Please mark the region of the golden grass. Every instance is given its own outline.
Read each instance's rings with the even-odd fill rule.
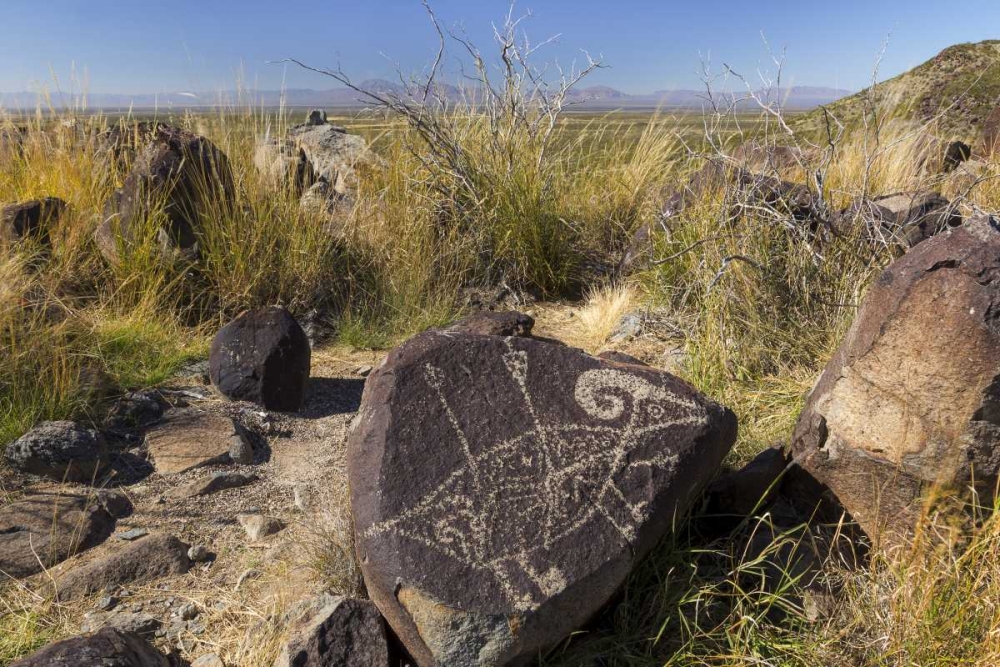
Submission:
[[[595,353],[603,347],[619,325],[623,317],[634,310],[640,302],[639,293],[635,285],[628,283],[606,285],[589,289],[584,304],[575,314],[576,330],[573,342],[588,351]]]

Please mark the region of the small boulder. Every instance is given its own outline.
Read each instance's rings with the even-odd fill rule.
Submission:
[[[239,441],[247,438],[242,429],[229,417],[195,408],[186,408],[172,411],[159,423],[147,431],[145,438],[146,447],[156,470],[161,474],[173,474],[186,472],[200,467],[232,463],[231,452]]]
[[[237,519],[251,541],[257,541],[281,531],[286,525],[279,519],[259,514],[239,514]]]
[[[43,198],[0,207],[0,244],[11,243],[27,238],[31,238],[48,245],[50,230],[67,208],[66,204],[63,200],[52,197]]]
[[[973,479],[985,498],[991,498],[1000,472],[1000,334],[995,317],[1000,308],[1000,219],[982,215],[920,244],[891,264],[871,286],[847,335],[812,390],[795,428],[791,445],[796,464],[788,471],[783,488],[789,497],[812,508],[817,502],[835,518],[844,510],[871,536],[908,535],[920,511],[923,492],[932,485],[967,486]]]
[[[100,504],[82,495],[61,495],[40,493],[0,506],[0,575],[21,578],[35,574],[64,560],[104,542],[114,532],[115,520]]]
[[[106,428],[121,431],[146,427],[154,423],[161,418],[168,405],[157,391],[153,390],[133,391],[118,399],[111,408],[105,421]]]
[[[973,151],[969,145],[961,141],[953,141],[946,147],[942,162],[942,172],[949,173],[955,170],[960,165],[970,159]]]
[[[480,335],[530,337],[535,321],[531,316],[517,311],[505,311],[501,312],[485,311],[479,311],[461,320],[448,328],[448,331]]]
[[[200,656],[192,662],[190,667],[226,667],[225,664],[217,654],[213,653],[210,653]]]
[[[158,577],[187,573],[191,565],[187,555],[189,546],[175,537],[164,534],[154,534],[142,538],[106,556],[71,569],[56,581],[57,599],[64,601],[77,598],[137,582],[147,583]]]
[[[433,331],[418,335],[394,350],[366,382],[359,416],[348,440],[348,472],[358,556],[370,596],[419,665],[507,665],[530,659],[586,622],[612,597],[638,562],[667,533],[715,473],[735,440],[736,416],[672,375],[647,367],[610,363],[566,346],[533,339]]]
[[[73,637],[50,644],[30,656],[11,663],[10,667],[170,667],[170,661],[147,641],[137,635],[112,628],[104,628],[91,635]]]
[[[131,633],[151,639],[162,626],[162,622],[149,614],[138,612],[116,611],[108,614],[90,614],[80,629],[84,632],[92,632],[105,627],[113,628],[122,632]]]
[[[6,447],[5,458],[10,467],[20,472],[49,478],[58,481],[89,483],[96,479],[108,461],[107,447],[103,438],[97,431],[69,421],[52,421],[41,423],[17,440]]]
[[[383,620],[375,605],[371,601],[330,596],[324,596],[326,603],[313,614],[301,619],[292,626],[290,638],[275,662],[273,667],[319,667],[327,665],[335,665],[339,667],[389,667],[389,649]]]
[[[212,342],[210,356],[210,374],[212,382],[224,396],[233,400],[243,400],[256,403],[270,410],[288,412],[297,411],[302,405],[309,376],[311,351],[307,336],[291,314],[284,307],[274,306],[244,312],[218,332]]]
[[[946,198],[935,192],[916,192],[890,195],[874,199],[872,204],[890,213],[883,221],[889,224],[890,228],[903,237],[908,247],[912,247],[930,238],[944,229],[961,225],[962,217]]]

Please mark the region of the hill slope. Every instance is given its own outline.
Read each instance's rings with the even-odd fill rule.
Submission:
[[[1000,40],[990,40],[977,43],[958,44],[947,48],[928,61],[892,79],[876,84],[873,97],[880,114],[926,123],[940,115],[939,131],[948,137],[974,139],[983,121],[993,109],[1000,105]],[[867,105],[868,89],[837,101],[825,107],[847,126],[860,121]],[[818,129],[823,121],[822,111],[816,110],[798,120],[799,127],[806,130]]]

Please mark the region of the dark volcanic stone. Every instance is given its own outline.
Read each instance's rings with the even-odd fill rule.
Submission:
[[[210,374],[212,383],[229,399],[252,401],[270,410],[290,412],[299,410],[303,400],[309,376],[311,352],[309,342],[305,333],[290,313],[283,307],[274,306],[245,312],[221,329],[213,340],[210,355]]]
[[[516,311],[493,312],[489,311],[480,311],[456,323],[448,329],[451,331],[483,335],[508,336],[530,337],[534,324],[534,319],[529,315]]]
[[[77,636],[50,644],[28,657],[14,662],[9,667],[169,667],[170,661],[147,641],[137,635],[108,627],[88,636]]]
[[[105,541],[114,532],[115,520],[96,500],[79,495],[35,494],[0,507],[0,576],[28,577]]]
[[[972,152],[971,146],[961,141],[953,141],[947,147],[943,159],[942,168],[945,173],[951,172],[964,162],[970,159]]]
[[[835,517],[845,509],[870,536],[900,536],[911,531],[922,507],[921,496],[927,488],[938,485],[966,488],[974,480],[984,498],[992,498],[1000,472],[1000,329],[995,322],[1000,306],[1000,220],[981,214],[962,227],[946,230],[892,262],[870,288],[847,335],[809,395],[793,434],[792,448],[796,463],[784,481],[784,492],[810,512],[817,500]]]
[[[52,197],[43,198],[10,205],[0,208],[0,242],[12,242],[31,237],[43,243],[49,243],[49,232],[51,227],[65,211],[67,205],[63,200]]]
[[[275,662],[273,667],[319,667],[327,665],[335,665],[339,667],[389,667],[389,652],[384,623],[375,605],[367,600],[328,597],[328,601],[317,612],[294,625],[291,630],[291,637],[283,651]]]
[[[18,440],[7,446],[5,457],[9,465],[20,472],[47,477],[59,481],[87,483],[92,481],[107,462],[107,449],[103,437],[96,431],[69,421],[41,422]]]
[[[79,566],[67,572],[57,581],[57,599],[68,600],[137,582],[146,583],[156,578],[169,575],[186,573],[191,566],[187,554],[189,546],[175,537],[164,534],[153,534],[133,542],[100,559]]]
[[[706,513],[721,518],[731,518],[737,521],[749,516],[755,509],[764,507],[777,491],[779,486],[776,482],[789,463],[783,447],[770,447],[759,454],[744,467],[736,471],[722,475],[711,483],[707,491]]]
[[[568,347],[526,338],[469,335],[446,331],[421,334],[394,350],[366,382],[359,418],[348,442],[348,467],[359,559],[371,597],[419,665],[508,665],[560,640],[605,605],[636,564],[667,531],[714,474],[735,439],[736,417],[675,377],[655,369],[609,363]]]
[[[129,246],[140,241],[144,225],[150,214],[161,206],[167,220],[157,235],[163,253],[178,252],[191,256],[195,251],[201,211],[209,205],[230,205],[234,199],[235,188],[228,160],[224,153],[207,139],[182,129],[158,123],[128,137],[140,144],[132,169],[121,188],[115,192],[105,207],[105,221],[96,229],[95,239],[103,255],[113,264],[119,260],[119,245]]]

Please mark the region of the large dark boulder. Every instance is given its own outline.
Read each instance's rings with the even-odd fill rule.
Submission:
[[[290,313],[284,307],[274,306],[245,312],[219,330],[212,343],[209,360],[211,381],[227,398],[254,402],[270,410],[290,412],[299,410],[304,398],[310,370],[311,349],[306,334]]]
[[[389,667],[389,649],[383,620],[374,604],[367,600],[351,599],[326,595],[321,597],[316,612],[307,615],[292,625],[290,638],[275,662],[273,667],[320,667],[331,665],[342,667]]]
[[[46,477],[59,481],[86,483],[93,481],[107,463],[108,455],[105,441],[99,432],[70,421],[41,422],[20,438],[7,446],[4,456],[9,466],[19,472]]]
[[[144,241],[149,216],[161,209],[166,219],[156,231],[156,240],[164,255],[177,254],[190,258],[196,256],[200,217],[209,209],[233,205],[235,190],[233,176],[227,157],[208,139],[176,127],[158,123],[136,132],[133,138],[139,147],[129,173],[122,187],[115,191],[106,205],[104,220],[95,232],[95,239],[103,255],[112,263],[119,261],[120,250]],[[108,148],[113,156],[118,148]]]
[[[11,243],[27,238],[31,238],[45,244],[49,243],[49,234],[52,227],[66,209],[66,204],[63,200],[53,197],[47,197],[42,199],[32,200],[0,207],[0,243]]]
[[[435,330],[415,337],[396,349],[367,380],[358,419],[348,441],[348,469],[359,560],[370,595],[417,663],[424,666],[506,665],[533,656],[580,626],[609,600],[641,558],[671,527],[717,470],[736,437],[736,417],[672,375],[651,368],[606,362],[569,347],[529,338],[487,336]]]
[[[80,495],[65,495],[37,493],[0,507],[0,577],[7,576],[21,578],[35,574],[105,541],[114,530],[115,520],[97,500]]]
[[[13,662],[9,667],[170,667],[170,661],[151,644],[136,634],[106,627],[91,635],[73,637],[50,644],[30,656]]]
[[[785,486],[791,498],[839,513],[845,509],[870,536],[908,533],[920,511],[923,492],[932,485],[965,486],[973,479],[990,498],[1000,469],[1000,332],[996,321],[1000,306],[1000,220],[983,215],[924,242],[890,265],[871,287],[849,332],[812,390],[793,433],[792,449],[798,466],[789,471]]]

